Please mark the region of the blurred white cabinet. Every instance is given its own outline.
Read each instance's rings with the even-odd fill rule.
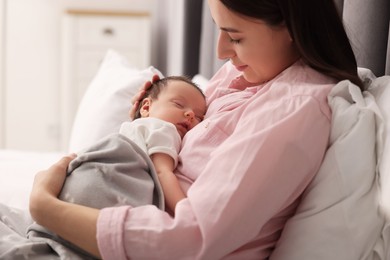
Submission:
[[[151,64],[150,56],[151,50],[151,18],[148,13],[140,12],[103,12],[79,10],[69,10],[65,15],[63,23],[63,68],[62,75],[63,81],[61,101],[62,107],[62,146],[66,149],[69,140],[71,128],[78,105],[86,89],[96,73],[103,58],[108,49],[113,49],[127,57],[130,64],[137,68],[143,69]]]
[[[66,78],[72,87],[71,91],[77,90],[78,94],[73,95],[75,103],[82,94],[91,77],[95,73],[105,49],[112,44],[119,52],[126,52],[130,59],[137,60],[131,56],[129,40],[132,36],[131,45],[143,37],[129,30],[133,30],[125,17],[134,12],[137,19],[150,19],[155,11],[155,0],[98,0],[0,0],[0,149],[9,149],[44,151],[57,151],[64,148],[64,143],[69,134],[70,128],[63,128],[62,106],[63,96],[63,82]],[[69,27],[73,34],[69,34],[67,47],[68,61],[63,61],[65,44],[63,23],[64,13],[74,18]],[[139,52],[142,60],[146,63],[150,58],[150,54],[144,47],[145,53]],[[68,73],[72,75],[68,80],[63,73],[65,64],[72,67],[68,67]],[[85,14],[67,13],[67,10],[84,10]],[[91,12],[87,10],[100,10],[97,12]],[[149,33],[149,29],[145,29],[145,34]],[[144,14],[151,14],[150,17]]]

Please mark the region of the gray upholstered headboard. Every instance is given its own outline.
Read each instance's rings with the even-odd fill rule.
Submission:
[[[166,67],[171,55],[167,49],[170,40],[167,32],[172,31],[171,25],[177,23],[178,19],[184,22],[181,35],[182,39],[181,44],[183,48],[174,51],[181,52],[180,61],[182,68],[180,72],[191,76],[200,73],[205,76],[210,77],[220,66],[223,63],[217,59],[215,53],[215,43],[217,35],[217,31],[209,13],[207,2],[203,0],[182,0],[179,6],[176,0],[165,0],[158,2],[157,11],[158,21],[155,30],[158,31],[158,44],[155,48],[154,52],[158,52],[158,58],[153,64],[163,72],[166,72]],[[351,39],[356,54],[359,67],[363,67],[368,68],[374,72],[376,76],[390,75],[390,0],[335,0],[344,20],[346,29]],[[178,6],[181,10],[176,9],[174,15],[167,15],[167,11]]]
[[[390,75],[390,19],[390,0],[335,0],[342,14],[346,29],[352,42],[359,66],[371,69],[376,76]]]

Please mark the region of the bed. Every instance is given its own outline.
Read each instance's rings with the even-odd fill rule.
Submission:
[[[333,110],[332,129],[329,148],[319,172],[306,191],[295,215],[288,222],[270,259],[340,259],[344,260],[369,259],[390,259],[390,109],[390,75],[390,66],[386,59],[389,55],[387,44],[388,40],[390,4],[384,0],[381,7],[377,2],[375,8],[383,8],[383,19],[377,19],[383,27],[375,25],[380,38],[385,38],[385,44],[376,44],[376,51],[380,49],[380,53],[363,52],[371,45],[363,40],[359,41],[358,48],[359,74],[369,88],[363,95],[346,81],[338,83],[329,97],[329,102]],[[129,101],[142,83],[156,73],[162,76],[179,72],[169,70],[169,66],[158,65],[142,69],[132,68],[123,56],[114,50],[109,50],[81,102],[72,128],[68,151],[77,152],[88,146],[96,140],[110,133],[118,131],[120,123],[126,119],[129,106]],[[49,166],[66,152],[44,153],[0,150],[0,203],[23,209],[28,208],[28,198],[34,173]],[[201,86],[205,86],[209,77],[219,66],[219,62],[205,62],[202,56],[213,55],[213,50],[200,48],[194,55],[201,66],[198,70],[193,70],[193,66],[185,66],[180,73],[195,76],[194,80]],[[351,25],[355,24],[358,29],[362,21],[360,5],[368,4],[361,1],[337,1],[341,10],[349,30],[353,30]],[[187,0],[184,10],[192,10],[190,19],[198,8],[202,14],[197,21],[203,24],[209,22],[207,14],[197,0],[193,1]],[[208,34],[214,35],[213,30],[202,30],[201,46],[215,46],[211,42],[205,43],[204,39],[210,40],[215,37],[203,37]],[[372,9],[364,9],[366,16],[373,13]],[[183,57],[183,60],[194,61],[193,57]],[[167,1],[163,9],[168,8],[172,1]],[[365,26],[362,30],[372,38]]]

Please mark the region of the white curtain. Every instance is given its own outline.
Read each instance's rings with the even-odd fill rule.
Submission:
[[[207,4],[204,4],[202,12],[202,26],[200,50],[199,73],[203,75],[208,78],[211,78],[214,73],[220,68],[225,61],[217,58],[216,48],[218,37],[218,29],[215,25],[213,21]]]
[[[203,0],[165,0],[163,1],[158,1],[156,9],[157,17],[154,22],[153,31],[154,38],[153,43],[153,54],[155,58],[154,65],[166,75],[185,75],[192,76],[198,73],[199,47],[199,43],[201,28],[201,12]]]
[[[221,63],[216,59],[215,48],[215,39],[216,35],[215,26],[211,18],[206,1],[200,0],[165,0],[157,2],[157,17],[154,22],[153,31],[153,52],[152,56],[155,57],[153,64],[166,75],[182,74],[190,76],[200,73],[205,76],[211,77]]]
[[[163,1],[159,0],[156,6],[157,10],[155,10],[156,14],[155,20],[153,21],[152,50],[152,57],[154,57],[151,63],[165,75],[179,75],[183,74],[184,36],[184,19],[185,15],[184,12],[185,0],[165,0]]]

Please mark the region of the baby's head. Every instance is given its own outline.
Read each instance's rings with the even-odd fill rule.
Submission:
[[[135,119],[143,117],[154,117],[174,124],[178,131],[182,138],[187,131],[191,129],[201,121],[206,111],[206,102],[204,94],[198,86],[185,76],[171,76],[159,80],[153,83],[151,87],[146,92],[136,112]]]

